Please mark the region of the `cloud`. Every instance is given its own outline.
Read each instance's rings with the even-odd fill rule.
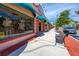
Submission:
[[[67,4],[62,3],[64,4],[59,3],[61,4],[56,3],[58,4],[54,3],[51,3],[53,4],[44,4],[43,6],[45,11],[44,12],[46,16],[49,20],[49,21],[54,22],[55,22],[56,18],[59,16],[60,12],[62,12],[64,10],[68,9],[79,10],[79,4],[76,3],[74,4],[75,3]],[[72,11],[70,17],[74,19],[74,20],[79,19],[79,16],[75,15]]]

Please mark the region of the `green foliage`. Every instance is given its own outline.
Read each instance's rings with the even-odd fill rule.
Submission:
[[[63,26],[69,24],[72,20],[68,17],[69,15],[69,10],[64,10],[64,11],[59,14],[61,15],[57,18],[56,22],[56,26]]]
[[[52,28],[55,28],[55,26],[56,25],[52,24]]]
[[[64,10],[64,11],[60,13],[60,18],[61,16],[64,17],[68,17],[69,15],[69,10]]]

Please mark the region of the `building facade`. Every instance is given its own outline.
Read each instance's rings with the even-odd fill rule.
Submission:
[[[8,55],[10,54],[17,49],[18,49],[22,46],[28,43],[29,40],[38,35],[36,33],[47,31],[50,29],[50,25],[45,16],[43,12],[43,10],[40,4],[24,3],[1,3],[0,6],[0,55]]]

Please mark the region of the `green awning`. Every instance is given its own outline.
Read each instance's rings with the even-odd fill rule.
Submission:
[[[48,24],[49,24],[49,21],[47,19],[45,23]]]
[[[47,20],[44,16],[39,16],[37,17],[39,20],[43,20],[46,24],[49,24],[48,18]]]
[[[39,20],[43,20],[46,21],[46,18],[43,16],[39,16],[37,17]]]

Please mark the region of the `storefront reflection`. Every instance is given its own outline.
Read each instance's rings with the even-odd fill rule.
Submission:
[[[17,20],[12,20],[11,18],[7,17],[0,17],[0,39],[3,38],[7,37],[11,37],[12,35],[12,37],[21,35],[31,33],[33,32],[33,26],[34,28],[33,23],[34,23],[32,18],[28,17],[27,19],[25,16],[25,20],[23,17],[23,19],[21,18],[15,19]]]

